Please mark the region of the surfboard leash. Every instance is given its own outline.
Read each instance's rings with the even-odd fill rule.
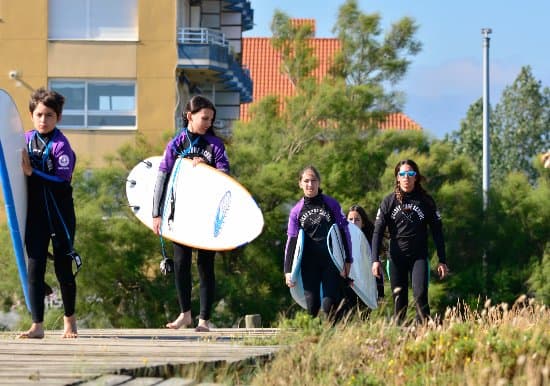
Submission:
[[[48,192],[51,198],[51,200],[61,223],[66,236],[69,247],[69,251],[67,254],[74,262],[76,267],[76,271],[73,276],[76,277],[82,266],[82,259],[80,255],[75,251],[73,241],[71,237],[66,224],[60,211],[52,192],[48,188],[44,187],[44,193]],[[47,199],[47,196],[45,196],[45,201],[47,214],[52,238],[56,238],[57,236],[53,228],[53,222],[52,222],[50,210]]]
[[[167,257],[164,239],[162,232],[163,225],[166,215],[167,207],[170,206],[170,211],[169,220],[173,221],[175,210],[175,199],[174,182],[176,179],[181,165],[181,161],[176,160],[177,164],[175,168],[172,172],[168,184],[168,193],[165,197],[161,219],[161,224],[159,230],[159,238],[161,246],[162,260],[160,264],[160,270],[163,275],[166,275],[174,271],[174,264],[173,259]],[[174,147],[173,151],[177,154],[178,158],[184,158],[196,144],[200,138],[198,135],[194,140],[190,139],[189,133],[187,128],[185,128],[185,134],[187,139],[189,139],[189,146],[180,152]]]

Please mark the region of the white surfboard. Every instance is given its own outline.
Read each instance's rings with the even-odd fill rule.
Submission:
[[[364,234],[359,227],[352,223],[349,223],[348,227],[351,237],[353,262],[350,268],[349,277],[354,280],[352,288],[354,291],[365,304],[372,309],[377,309],[377,295],[376,280],[371,270],[371,248]],[[345,253],[342,236],[337,225],[335,223],[331,228],[327,240],[327,244],[332,258],[339,271],[343,271]]]
[[[2,189],[9,229],[26,305],[30,309],[27,278],[26,259],[26,252],[24,246],[25,228],[27,208],[27,194],[26,177],[21,168],[22,153],[26,148],[23,126],[15,103],[7,92],[0,88],[0,182]]]
[[[295,287],[290,287],[290,291],[291,295],[295,302],[299,305],[304,309],[307,309],[302,279],[301,270],[302,255],[303,249],[304,238],[304,234],[302,229],[300,229],[298,234],[297,239],[293,262],[291,270],[291,280],[295,283]]]
[[[190,159],[177,158],[167,186],[166,200],[162,217],[161,233],[164,238],[195,248],[214,250],[231,250],[251,242],[261,233],[264,223],[262,212],[250,193],[236,180],[225,173],[203,163],[193,166]],[[162,157],[156,156],[142,161],[132,169],[127,179],[126,192],[129,204],[140,221],[152,230],[152,208],[154,187]]]

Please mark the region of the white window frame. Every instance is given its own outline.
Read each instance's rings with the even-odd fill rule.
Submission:
[[[58,125],[61,128],[65,130],[86,131],[137,131],[137,83],[135,80],[119,79],[103,79],[99,80],[95,79],[77,79],[53,78],[49,80],[49,87],[55,90],[55,82],[78,83],[84,84],[84,109],[63,109],[62,118]],[[90,85],[112,84],[113,83],[124,85],[134,85],[134,110],[124,110],[106,111],[98,110],[89,110],[88,91]],[[102,125],[92,126],[88,124],[89,117],[98,115],[109,116],[133,116],[135,120],[135,125],[131,126],[124,126]],[[70,125],[64,125],[63,118],[71,115],[84,116],[84,122],[82,126]]]
[[[105,0],[103,5],[96,0],[48,0],[48,40],[53,41],[59,40],[76,41],[82,40],[89,41],[138,41],[138,0]]]

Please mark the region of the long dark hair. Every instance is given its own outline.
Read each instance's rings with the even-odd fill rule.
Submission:
[[[397,200],[402,203],[403,196],[403,192],[400,188],[399,182],[397,177],[399,172],[402,165],[409,165],[416,173],[414,187],[413,191],[417,191],[423,194],[423,195],[427,195],[427,193],[420,183],[424,180],[424,176],[420,172],[418,165],[414,161],[410,159],[406,159],[398,162],[394,170],[394,191],[396,195]]]
[[[360,216],[362,221],[363,226],[361,228],[365,236],[369,242],[370,243],[372,242],[372,238],[374,230],[374,224],[370,220],[364,208],[356,204],[354,204],[349,208],[348,213],[348,214],[353,211],[357,212]]]
[[[196,95],[191,98],[187,103],[184,110],[183,115],[183,128],[188,127],[189,123],[187,116],[188,111],[189,113],[194,114],[205,108],[213,110],[213,114],[212,123],[210,127],[208,128],[207,133],[216,136],[213,125],[216,118],[216,109],[214,103],[207,98],[201,95]]]

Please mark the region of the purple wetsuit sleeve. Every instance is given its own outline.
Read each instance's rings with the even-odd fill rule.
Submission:
[[[212,136],[208,139],[212,144],[214,154],[215,168],[228,174],[229,174],[230,170],[229,160],[227,156],[225,147],[221,139]]]
[[[159,166],[159,171],[170,174],[175,162],[177,155],[174,149],[176,149],[178,145],[184,137],[184,133],[175,138],[170,141],[167,145],[164,152],[162,161]]]
[[[290,273],[293,261],[296,244],[297,237],[300,227],[298,219],[299,214],[303,206],[303,198],[292,208],[290,212],[287,230],[287,239],[285,247],[284,268],[285,273]]]
[[[75,168],[76,158],[75,154],[71,147],[67,138],[57,129],[55,136],[52,139],[53,143],[52,148],[53,161],[54,161],[55,176],[67,182],[71,182],[74,169]]]

